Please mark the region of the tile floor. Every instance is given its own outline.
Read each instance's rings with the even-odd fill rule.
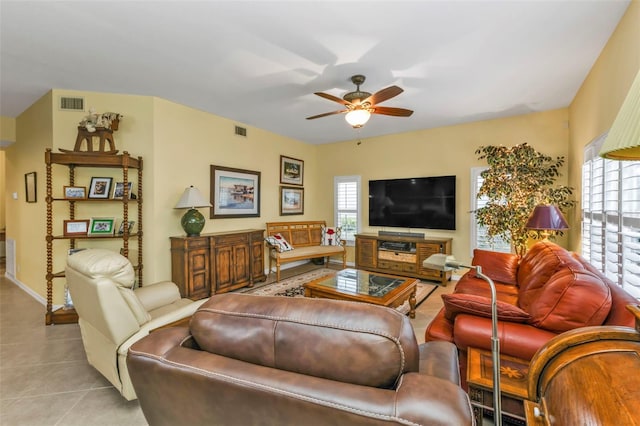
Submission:
[[[96,371],[86,361],[78,324],[44,326],[45,307],[4,277],[4,270],[0,270],[0,426],[39,426],[68,425],[91,426],[103,425],[134,426],[147,424],[137,401],[128,402]],[[418,307],[415,319],[411,320],[419,342],[424,342],[424,329],[443,304],[439,295],[452,291],[453,284],[444,287],[440,287]],[[308,268],[318,268],[310,264],[282,271],[283,278],[303,272]]]

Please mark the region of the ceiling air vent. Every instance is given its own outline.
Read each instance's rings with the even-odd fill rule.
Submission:
[[[73,111],[84,111],[84,98],[80,97],[60,97],[60,110]]]
[[[246,137],[247,135],[247,129],[243,127],[237,126],[235,126],[235,135]]]

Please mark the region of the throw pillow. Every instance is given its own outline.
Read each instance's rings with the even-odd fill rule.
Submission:
[[[456,315],[462,313],[491,318],[491,299],[483,296],[468,294],[455,294],[445,294],[441,296],[444,302],[445,312],[445,316],[448,320],[453,321]],[[502,301],[497,301],[497,314],[499,320],[523,323],[527,322],[532,318],[529,314],[518,307]]]
[[[277,240],[272,236],[267,236],[266,238],[265,236],[265,241],[271,246],[274,248],[279,249]]]
[[[341,234],[341,227],[331,227],[321,226],[322,234],[322,245],[342,245]]]
[[[294,249],[280,233],[278,233],[273,236],[273,238],[275,241],[275,245],[279,252],[283,252],[290,251]]]

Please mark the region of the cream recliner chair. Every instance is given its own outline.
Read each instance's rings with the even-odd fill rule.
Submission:
[[[79,324],[83,343],[89,363],[111,382],[128,401],[137,398],[128,373],[126,358],[129,347],[153,330],[192,315],[206,299],[195,301],[181,298],[178,288],[173,282],[165,281],[134,289],[134,270],[128,259],[113,251],[102,249],[85,249],[69,256],[67,261],[66,276],[74,306],[79,316]]]

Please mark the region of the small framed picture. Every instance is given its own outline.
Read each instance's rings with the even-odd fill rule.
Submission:
[[[112,178],[108,177],[92,177],[89,192],[88,198],[99,199],[109,199],[109,193],[112,181]]]
[[[280,215],[299,215],[304,214],[304,188],[280,186]]]
[[[63,232],[64,236],[86,236],[88,232],[89,228],[89,220],[64,220],[63,228],[64,226]]]
[[[112,198],[115,199],[123,199],[124,195],[124,182],[116,182],[114,186],[113,191]],[[127,182],[128,196],[130,200],[132,197],[132,182]]]
[[[115,222],[115,218],[111,217],[93,217],[90,221],[88,233],[89,236],[110,236],[114,234]]]
[[[120,224],[117,234],[119,235],[123,235],[124,233],[125,227],[125,223],[123,220]],[[128,234],[131,234],[135,221],[128,221],[128,225],[127,230],[128,228]]]
[[[27,203],[37,203],[37,193],[36,176],[36,172],[30,172],[25,174],[25,199]]]
[[[64,186],[64,198],[67,199],[83,199],[87,198],[86,195],[86,187],[82,186]]]
[[[297,159],[284,156],[280,155],[280,183],[283,184],[297,185],[302,186],[303,184],[304,162],[305,161]]]

